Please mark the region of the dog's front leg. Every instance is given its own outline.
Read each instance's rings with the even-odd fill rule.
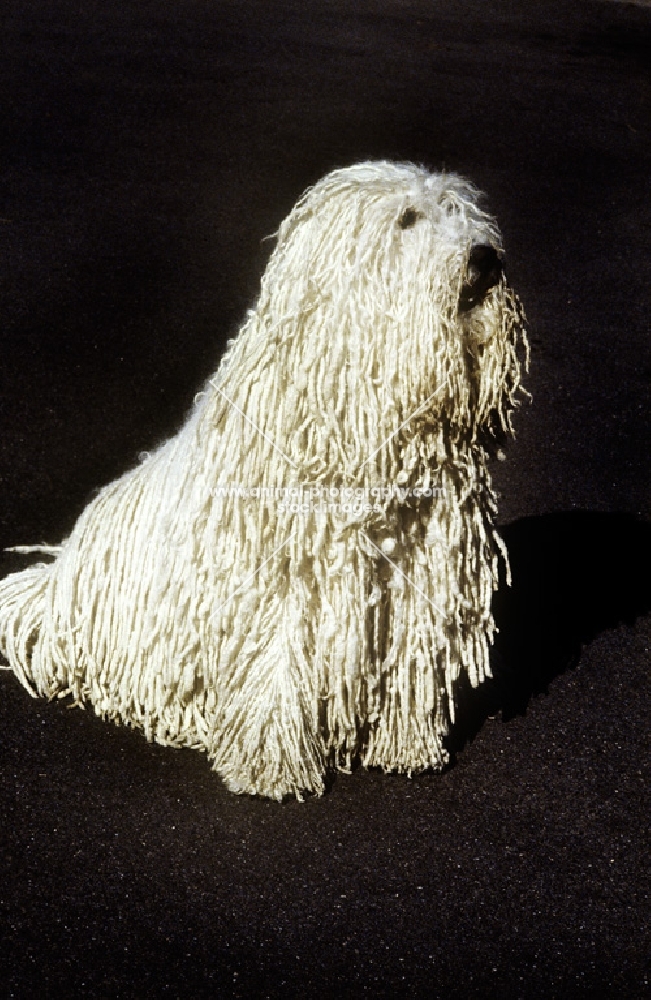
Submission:
[[[375,546],[379,586],[377,598],[370,612],[380,686],[376,710],[371,717],[367,743],[362,758],[365,766],[379,766],[388,771],[412,773],[429,768],[440,770],[449,760],[442,741],[448,730],[449,702],[446,681],[457,652],[451,614],[456,596],[448,574],[448,543],[436,513],[405,509],[399,510],[390,535]]]
[[[287,588],[280,580],[277,588],[271,587],[250,621],[246,634],[226,683],[220,686],[223,703],[218,709],[212,755],[215,767],[231,791],[269,797],[279,801],[289,795],[301,800],[304,792],[320,795],[324,792],[325,750],[318,729],[318,702],[313,668],[306,655],[309,644],[307,632],[309,625],[305,605],[307,596],[302,587]]]

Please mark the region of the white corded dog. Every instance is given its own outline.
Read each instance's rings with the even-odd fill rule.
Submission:
[[[455,683],[463,671],[476,686],[488,675],[492,593],[497,584],[499,550],[487,457],[510,427],[521,373],[518,349],[527,347],[521,306],[502,275],[500,234],[471,185],[453,174],[431,174],[410,164],[370,162],[332,172],[304,194],[280,228],[257,302],[179,434],[95,497],[81,517],[52,563],[35,565],[0,582],[0,648],[20,681],[34,695],[71,695],[105,717],[143,728],[150,740],[205,749],[230,790],[273,797],[323,792],[326,770],[354,762],[406,773],[443,766],[447,757],[442,741],[454,712]]]

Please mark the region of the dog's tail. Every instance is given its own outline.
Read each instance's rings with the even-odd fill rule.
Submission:
[[[51,684],[45,684],[35,657],[36,643],[46,611],[47,595],[53,564],[40,563],[22,571],[11,574],[0,582],[0,652],[24,687],[34,696],[43,695],[52,695]],[[60,551],[60,547],[48,546],[28,546],[10,550],[24,554],[37,551],[53,555]]]

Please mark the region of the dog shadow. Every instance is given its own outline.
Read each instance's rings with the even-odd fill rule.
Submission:
[[[593,640],[598,634],[621,623],[632,624],[637,617],[651,610],[651,525],[627,514],[578,511],[524,518],[499,529],[509,551],[513,586],[506,585],[505,569],[502,565],[500,585],[493,599],[493,612],[498,629],[491,655],[493,678],[474,691],[467,680],[459,686],[456,720],[445,742],[452,758],[477,735],[488,717],[501,713],[503,721],[525,713],[532,696],[545,692],[551,680],[577,664],[582,646]]]

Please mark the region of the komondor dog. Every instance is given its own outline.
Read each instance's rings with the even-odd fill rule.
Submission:
[[[76,703],[90,702],[101,716],[139,727],[159,743],[205,749],[230,790],[275,798],[323,792],[328,769],[349,769],[354,761],[408,774],[446,764],[445,736],[454,717],[455,685],[463,673],[475,687],[489,674],[489,647],[495,628],[490,609],[503,547],[494,527],[495,502],[486,461],[509,431],[527,350],[523,310],[504,278],[499,230],[470,184],[454,174],[433,174],[409,164],[370,162],[332,172],[304,194],[280,228],[256,303],[179,433],[94,498],[62,546],[40,548],[57,558],[9,576],[0,585],[0,648],[20,681],[33,695],[71,695]]]

